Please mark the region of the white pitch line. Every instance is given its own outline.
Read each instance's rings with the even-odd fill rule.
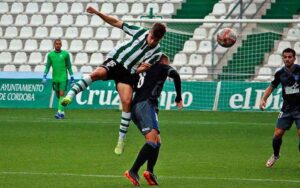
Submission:
[[[282,179],[266,179],[246,178],[235,178],[209,177],[201,177],[177,176],[159,176],[160,179],[183,179],[202,180],[217,180],[236,181],[242,181],[261,182],[277,182],[296,183],[300,183],[300,180]],[[33,172],[0,172],[0,174],[5,175],[35,175],[54,176],[68,176],[83,177],[87,177],[106,178],[123,178],[123,176],[119,175],[111,175],[91,174],[82,174],[62,173],[53,173]]]

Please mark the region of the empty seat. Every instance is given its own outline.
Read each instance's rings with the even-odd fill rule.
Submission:
[[[193,71],[191,67],[187,66],[184,66],[179,69],[179,72],[181,79],[185,80],[183,79],[188,79],[192,78],[193,74]]]
[[[82,73],[89,73],[93,71],[92,67],[88,65],[83,65],[85,66],[81,66],[80,71]]]
[[[31,68],[30,65],[23,65],[25,64],[21,65],[20,66],[18,70],[20,72],[31,72]]]
[[[60,27],[52,27],[50,33],[50,38],[56,39],[57,38],[61,38],[63,35],[63,29]]]
[[[86,27],[82,28],[80,35],[80,38],[87,39],[92,38],[94,36],[93,29],[94,28],[89,27]]]
[[[217,46],[215,50],[216,53],[219,54],[223,54],[229,49],[221,46],[222,45],[217,45]]]
[[[72,25],[74,21],[73,20],[73,16],[71,15],[64,15],[61,17],[60,24],[62,26],[68,26]]]
[[[29,2],[26,7],[25,12],[27,14],[34,14],[38,12],[39,12],[39,8],[38,3],[34,2]]]
[[[197,67],[195,70],[194,75],[194,79],[206,79],[208,76],[208,71],[207,67]]]
[[[10,64],[12,61],[12,56],[10,52],[1,52],[0,55],[0,64],[3,64],[1,65],[6,64]]]
[[[11,6],[11,8],[10,13],[13,14],[18,14],[24,12],[24,8],[22,3],[18,2],[14,2]]]
[[[5,65],[3,69],[4,72],[16,72],[16,68],[15,65]]]
[[[0,25],[7,26],[13,24],[13,16],[9,14],[6,14],[2,15],[0,23]]]
[[[54,12],[53,4],[50,2],[44,2],[43,4],[42,2],[40,13],[43,14],[48,14]]]
[[[101,54],[103,53],[93,53],[91,56],[90,61],[90,65],[99,65],[103,63],[104,59],[103,55]]]
[[[100,16],[94,15],[91,17],[90,26],[95,26],[96,27],[100,26],[104,24],[104,21],[100,18],[98,17]]]
[[[300,29],[294,28],[292,28],[288,30],[287,36],[287,40],[295,41],[300,39]]]
[[[38,49],[38,44],[36,40],[32,39],[28,39],[28,41],[27,39],[24,45],[24,50],[27,51],[34,51]]]
[[[96,32],[95,37],[97,39],[105,39],[109,37],[109,32],[108,28],[104,27],[99,27]]]
[[[85,9],[89,8],[87,7],[92,7],[96,9],[97,10],[99,10],[99,7],[97,1],[95,2],[90,2],[87,4]],[[102,1],[101,3],[105,2],[106,1]]]
[[[209,66],[216,65],[218,62],[218,57],[215,53],[214,56],[211,55],[213,54],[207,54],[205,57],[204,64],[205,66]],[[212,56],[214,59],[212,61]]]
[[[65,36],[67,38],[68,38],[72,39],[78,37],[78,28],[76,27],[69,27],[66,29]]]
[[[34,68],[34,72],[44,72],[45,68],[45,65],[36,65]]]
[[[75,65],[83,65],[88,63],[88,57],[87,53],[77,53],[75,57],[74,64]]]
[[[77,52],[82,50],[83,48],[83,42],[80,40],[72,40],[70,44],[70,46],[69,50],[72,52]]]
[[[129,10],[129,7],[127,3],[121,2],[123,3],[118,3],[116,7],[115,14],[122,15],[128,14]]]
[[[9,12],[9,7],[7,2],[0,2],[0,14],[4,14]]]
[[[296,50],[296,54],[298,54],[299,56],[300,52],[300,42],[295,42],[294,47],[295,52]]]
[[[72,3],[71,9],[70,12],[72,14],[78,14],[83,12],[84,10],[83,11],[83,7],[82,3],[76,2],[78,3]]]
[[[212,10],[212,15],[219,16],[224,15],[226,12],[226,7],[224,3],[219,2],[219,3],[214,4],[213,11]]]
[[[13,64],[23,64],[27,62],[27,56],[25,52],[17,52],[14,57]]]
[[[193,39],[196,40],[201,40],[206,38],[207,36],[207,30],[204,28],[197,28],[194,30]]]
[[[268,66],[273,67],[280,67],[282,64],[282,60],[281,55],[277,54],[271,54],[268,59],[267,64]]]
[[[47,26],[54,26],[58,24],[58,19],[57,15],[48,15],[46,18],[45,23],[43,23]]]
[[[164,3],[161,8],[161,14],[164,15],[171,15],[175,13],[175,11],[174,4],[172,3]]]
[[[40,51],[44,51],[44,52],[52,50],[53,46],[53,42],[51,40],[47,39],[43,39],[40,43],[39,51],[40,49]]]
[[[214,23],[203,23],[203,25],[201,26],[210,28],[213,27],[214,27],[218,24]],[[212,15],[208,15],[204,17],[204,20],[211,20],[216,19],[216,17]]]
[[[20,26],[22,26],[28,24],[28,19],[27,15],[17,15],[15,22],[15,25]]]
[[[36,38],[43,38],[48,37],[48,31],[47,27],[37,27],[35,34],[34,38],[35,37]]]
[[[198,52],[201,53],[207,53],[211,52],[212,48],[212,46],[211,41],[201,41],[199,45],[199,47]]]
[[[21,40],[19,39],[13,39],[10,41],[9,50],[14,51],[18,51],[22,49],[23,45]]]
[[[100,47],[100,51],[106,53],[108,53],[111,49],[112,51],[112,49],[114,46],[114,44],[112,40],[103,40]]]
[[[195,52],[197,50],[197,46],[196,41],[192,41],[191,40],[187,41],[184,43],[183,52],[190,53]]]
[[[258,76],[254,79],[257,80],[270,80],[272,76],[272,72],[271,68],[267,67],[261,67],[258,72]]]
[[[198,54],[191,54],[190,58],[189,59],[188,65],[193,66],[199,66],[203,64],[203,60],[202,55]]]
[[[32,15],[30,22],[30,25],[34,26],[38,26],[43,24],[44,21],[42,15]]]
[[[8,46],[7,41],[6,39],[1,39],[0,37],[0,51],[6,50]]]
[[[251,3],[247,9],[245,10],[244,14],[245,16],[249,16],[253,15],[257,12],[257,8],[255,3]]]
[[[75,22],[75,26],[80,26],[81,27],[87,25],[88,25],[88,16],[86,15],[78,15]]]
[[[101,8],[101,12],[105,14],[110,14],[114,12],[114,8],[113,3],[108,3],[106,2],[102,4]]]
[[[152,9],[153,13],[152,11],[153,14],[158,14],[159,12],[159,7],[158,3],[151,3],[147,4],[146,10],[146,14],[149,14],[151,9]]]
[[[59,2],[56,7],[55,13],[58,14],[64,14],[68,13],[69,9],[68,4],[65,2]]]
[[[98,50],[99,49],[99,45],[97,40],[88,40],[86,43],[85,47],[85,51],[88,52],[94,52]]]
[[[22,38],[29,38],[33,36],[33,32],[32,27],[22,27],[20,31],[19,37]]]
[[[133,3],[131,9],[130,14],[135,15],[140,15],[144,13],[144,5],[141,3]]]
[[[277,53],[280,54],[281,54],[283,50],[287,48],[291,48],[291,43],[288,41],[280,41],[277,48]]]
[[[236,3],[231,3],[229,6],[228,10],[228,14],[230,12],[233,10],[233,11],[231,15],[234,16],[236,16],[240,14],[240,7],[242,6],[238,5],[237,6],[234,10],[233,9],[236,5]]]
[[[68,41],[66,40],[62,40],[62,49],[64,50],[68,50],[69,48]],[[72,57],[70,52],[70,54],[70,60]]]
[[[28,64],[34,65],[39,64],[43,62],[43,57],[41,53],[39,52],[32,52],[29,57]]]
[[[187,59],[186,54],[180,53],[178,55],[177,53],[174,57],[174,59],[172,65],[177,66],[181,66],[187,64]]]
[[[3,36],[3,31],[1,27],[0,28],[0,37]]]
[[[4,37],[10,38],[14,38],[18,36],[18,32],[17,27],[7,27],[5,31]]]
[[[110,38],[115,40],[119,40],[123,37],[122,36],[123,33],[121,29],[117,28],[113,27],[115,28],[112,28],[110,36]]]

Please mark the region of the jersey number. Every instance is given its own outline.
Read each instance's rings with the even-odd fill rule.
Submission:
[[[144,83],[145,78],[146,74],[145,72],[141,73],[139,75],[139,80],[137,86],[137,88],[141,88]]]

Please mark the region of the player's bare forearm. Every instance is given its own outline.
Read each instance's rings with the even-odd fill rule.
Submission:
[[[265,91],[263,96],[260,102],[259,108],[263,111],[264,110],[266,106],[266,102],[269,96],[270,96],[274,89],[270,86],[268,86],[268,87]]]
[[[97,15],[107,23],[113,26],[121,29],[123,24],[123,21],[115,18],[112,16],[104,14],[98,11],[92,7],[88,7],[86,11],[91,14],[93,14]]]
[[[147,63],[143,63],[137,68],[136,73],[139,73],[137,74],[147,71],[151,66],[151,65]]]

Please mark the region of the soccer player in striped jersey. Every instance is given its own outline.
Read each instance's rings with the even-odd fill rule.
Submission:
[[[135,93],[132,104],[132,120],[137,126],[141,133],[144,135],[146,142],[141,149],[131,169],[126,171],[124,175],[131,181],[133,185],[138,186],[140,185],[138,172],[141,166],[147,161],[147,170],[143,174],[144,177],[149,185],[158,185],[158,182],[154,173],[154,167],[158,158],[161,143],[158,119],[158,99],[161,93],[164,84],[167,77],[173,78],[176,92],[175,102],[179,110],[183,107],[181,95],[181,82],[180,77],[176,70],[168,65],[169,61],[167,56],[163,55],[159,63],[155,64],[147,71],[139,74],[137,79]]]
[[[74,84],[74,80],[72,68],[70,58],[69,52],[65,51],[66,50],[61,50],[62,44],[61,40],[57,38],[54,42],[54,46],[55,50],[51,51],[47,56],[47,60],[42,81],[44,84],[47,82],[47,78],[46,78],[49,71],[50,67],[52,67],[52,81],[53,79],[52,85],[53,89],[55,92],[59,102],[58,105],[58,110],[54,117],[57,119],[63,119],[65,115],[64,108],[64,106],[60,104],[62,100],[65,95],[65,91],[67,90],[68,80],[68,73],[69,71],[71,81],[71,85]]]
[[[88,13],[97,15],[107,23],[113,26],[121,29],[127,34],[132,36],[131,40],[120,44],[112,49],[110,53],[108,53],[106,60],[88,76],[77,82],[71,89],[63,100],[61,104],[66,105],[70,104],[75,95],[84,90],[93,82],[99,80],[114,80],[116,84],[116,88],[119,94],[122,106],[122,111],[118,142],[114,152],[119,155],[122,154],[124,147],[124,141],[129,125],[131,118],[130,106],[132,97],[132,85],[133,83],[131,73],[142,72],[150,68],[153,64],[159,60],[162,54],[159,42],[163,37],[166,31],[166,27],[162,24],[158,23],[153,24],[152,28],[149,30],[138,26],[130,25],[120,20],[108,15],[99,12],[92,7],[88,7],[87,10]],[[140,65],[138,69],[136,68]]]

